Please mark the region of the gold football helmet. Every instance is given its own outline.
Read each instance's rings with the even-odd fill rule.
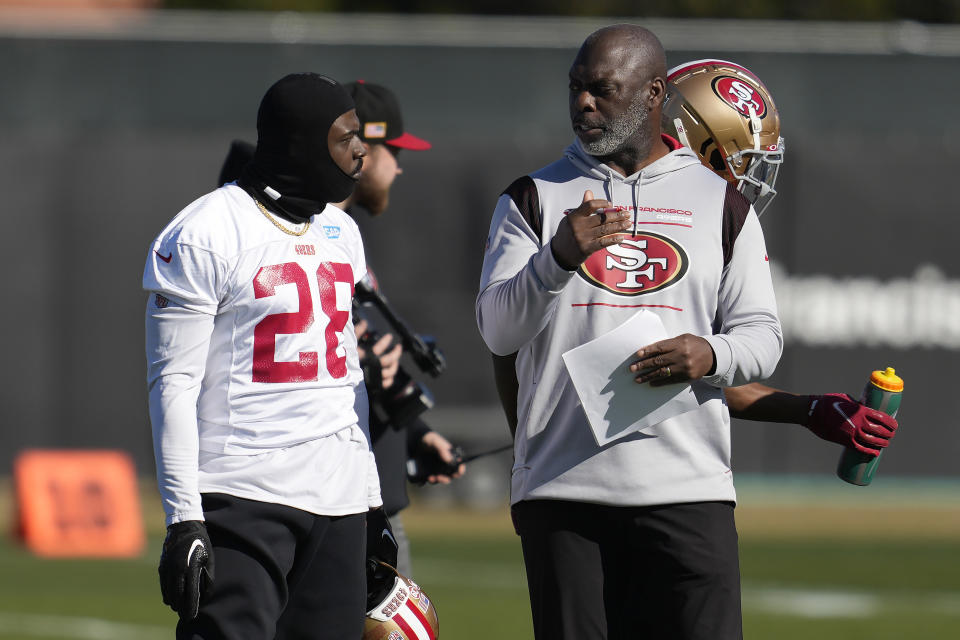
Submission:
[[[436,610],[432,602],[414,581],[400,574],[394,567],[382,562],[376,562],[372,572],[368,577],[368,594],[366,619],[363,640],[439,640],[439,622]]]
[[[703,163],[729,182],[738,184],[738,188],[753,204],[759,216],[776,194],[774,186],[784,154],[784,141],[780,134],[779,116],[771,95],[758,77],[742,66],[722,60],[706,59],[681,64],[668,72],[668,85],[663,107],[663,130],[699,155]]]

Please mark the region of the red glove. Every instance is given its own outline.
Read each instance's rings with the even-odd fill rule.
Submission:
[[[837,443],[865,454],[875,456],[888,445],[898,426],[896,419],[880,411],[864,406],[847,394],[830,393],[819,396],[812,396],[807,418],[804,425],[820,438]]]

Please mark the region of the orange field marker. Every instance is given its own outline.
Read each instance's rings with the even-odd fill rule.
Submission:
[[[70,556],[131,557],[141,554],[145,545],[145,536],[134,463],[128,453],[111,450],[26,450],[18,455],[14,463],[14,476],[18,534],[29,549],[38,555],[63,557]]]

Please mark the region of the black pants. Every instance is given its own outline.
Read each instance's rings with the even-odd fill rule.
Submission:
[[[320,516],[290,507],[238,498],[222,494],[203,494],[202,499],[207,528],[213,545],[215,572],[212,593],[202,602],[198,617],[192,621],[178,623],[177,639],[272,640],[360,640],[363,632],[366,592],[364,565],[365,543],[365,514],[336,517]]]
[[[711,502],[645,507],[618,507],[554,500],[533,500],[516,503],[513,515],[521,537],[536,639],[562,640],[740,640],[742,636],[738,552],[732,503]]]

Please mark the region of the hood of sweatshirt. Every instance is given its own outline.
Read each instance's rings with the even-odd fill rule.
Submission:
[[[612,199],[612,183],[619,182],[632,186],[635,194],[643,185],[653,183],[689,166],[701,164],[699,157],[691,150],[669,136],[661,133],[661,137],[671,150],[667,155],[648,165],[639,171],[629,176],[624,176],[585,151],[579,139],[575,139],[565,150],[564,157],[584,174],[603,181],[605,185],[607,200]]]

